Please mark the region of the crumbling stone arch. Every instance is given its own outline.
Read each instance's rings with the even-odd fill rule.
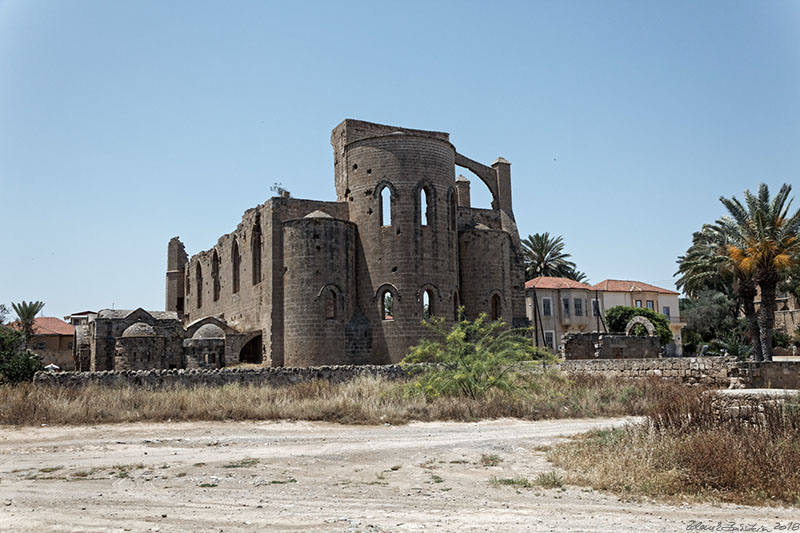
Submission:
[[[492,209],[498,209],[498,202],[497,175],[494,169],[473,160],[456,152],[455,157],[455,165],[467,169],[480,178],[489,190],[492,196]]]
[[[625,335],[630,336],[634,327],[639,324],[643,326],[647,330],[648,336],[656,336],[656,330],[653,324],[646,318],[642,316],[635,316],[627,323],[625,331]]]

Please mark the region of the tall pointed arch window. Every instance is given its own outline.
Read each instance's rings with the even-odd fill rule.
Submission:
[[[420,191],[420,226],[429,226],[430,195],[427,187],[423,187]]]
[[[196,265],[196,274],[195,278],[196,284],[196,298],[197,308],[201,308],[202,306],[203,279],[202,274],[202,268],[199,260]]]
[[[219,257],[216,248],[213,253],[212,260],[212,273],[213,295],[213,301],[218,301],[220,296],[220,277],[219,273],[220,263]]]
[[[434,316],[435,311],[434,306],[434,300],[432,291],[430,289],[426,289],[422,294],[422,302],[423,318],[427,320]]]
[[[239,252],[238,242],[236,238],[234,238],[232,243],[231,252],[232,276],[232,293],[235,294],[239,292],[240,284],[240,268],[241,258]]]
[[[380,299],[382,311],[382,320],[394,320],[395,312],[395,300],[394,296],[391,291],[387,289],[382,294]]]
[[[331,320],[336,319],[336,292],[331,288],[325,289],[325,300],[324,298],[326,320],[327,319]]]
[[[384,227],[391,226],[392,222],[391,203],[391,190],[385,185],[381,190],[379,195],[380,199],[380,208],[379,206],[381,226]]]
[[[448,207],[449,229],[454,232],[456,228],[456,206],[455,195],[452,190],[449,195],[448,202]]]
[[[501,317],[502,313],[502,309],[500,297],[498,294],[494,294],[491,298],[490,316],[492,320],[497,320]]]
[[[252,232],[251,246],[252,260],[252,284],[255,285],[261,282],[262,276],[262,235],[259,216],[257,217]]]

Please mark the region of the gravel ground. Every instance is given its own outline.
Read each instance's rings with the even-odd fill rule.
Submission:
[[[755,531],[800,530],[799,509],[622,502],[615,496],[573,486],[550,489],[492,485],[491,478],[526,478],[533,481],[539,473],[552,471],[539,447],[553,444],[568,435],[625,423],[625,419],[535,421],[503,420],[474,423],[415,423],[403,426],[351,426],[304,422],[208,422],[108,425],[80,427],[0,428],[0,531],[161,531],[165,532],[308,531],[605,531],[690,531],[732,521],[744,528],[716,530]]]

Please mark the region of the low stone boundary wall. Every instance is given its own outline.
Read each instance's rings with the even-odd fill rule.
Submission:
[[[611,359],[573,360],[564,361],[560,366],[565,372],[594,374],[612,377],[633,378],[643,378],[654,376],[670,379],[689,384],[704,384],[718,387],[741,386],[737,359],[722,357],[698,357],[692,358]]]
[[[775,361],[771,362],[742,362],[738,363],[739,371],[742,381],[746,383],[748,388],[795,389],[800,389],[800,361]]]
[[[111,387],[129,386],[156,389],[203,386],[221,386],[229,384],[282,386],[318,380],[325,380],[334,383],[342,383],[361,376],[377,376],[389,380],[397,380],[404,379],[414,372],[414,368],[407,369],[397,365],[343,365],[299,368],[269,367],[259,368],[227,368],[208,370],[192,369],[132,371],[72,372],[37,372],[33,381],[36,386],[57,386],[71,388],[78,388],[93,384]]]
[[[209,386],[220,386],[232,383],[281,386],[321,379],[336,383],[346,382],[360,376],[378,376],[390,380],[403,380],[426,365],[405,368],[398,365],[343,365],[297,368],[274,367],[254,368],[189,369],[171,370],[37,373],[33,380],[35,385],[75,388],[93,384],[108,386],[132,386],[150,388]],[[596,359],[568,360],[546,368],[559,368],[565,372],[602,375],[611,377],[640,378],[655,376],[688,384],[701,384],[721,388],[773,388],[800,389],[800,361],[762,362],[740,362],[734,358],[718,357],[701,357],[687,358],[672,358],[630,359]],[[533,368],[542,369],[537,363]]]
[[[800,391],[796,390],[756,388],[756,389],[709,391],[708,394],[712,394],[710,407],[714,415],[723,420],[739,421],[756,426],[765,425],[768,416],[780,415],[780,411],[786,414],[793,414],[798,407],[798,402],[800,398]],[[776,414],[776,409],[780,410]]]

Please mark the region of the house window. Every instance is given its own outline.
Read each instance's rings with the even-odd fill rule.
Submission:
[[[575,298],[574,301],[574,313],[576,317],[584,316],[583,315],[583,300],[580,298]]]
[[[544,297],[543,299],[542,297],[542,315],[547,317],[552,316],[552,299],[548,297]]]
[[[592,303],[592,316],[595,317],[600,315],[600,304],[598,300],[593,298]]]
[[[652,300],[647,300],[646,303],[646,307],[651,310],[654,310],[654,301]]]
[[[74,343],[70,342],[68,344],[68,349],[72,349],[73,348],[73,344]]]
[[[664,306],[663,309],[663,313],[669,320],[670,316],[670,307],[668,306]]]
[[[642,307],[642,300],[636,300],[635,303],[635,307],[640,308]]]
[[[562,304],[563,316],[566,317],[570,317],[570,299],[566,297],[562,299]]]
[[[46,344],[43,342],[38,342],[40,343],[36,343],[35,349],[42,350],[46,348]]]
[[[555,343],[554,345],[555,332],[551,330],[545,330],[544,333],[544,342],[546,347],[552,351],[555,351]]]

